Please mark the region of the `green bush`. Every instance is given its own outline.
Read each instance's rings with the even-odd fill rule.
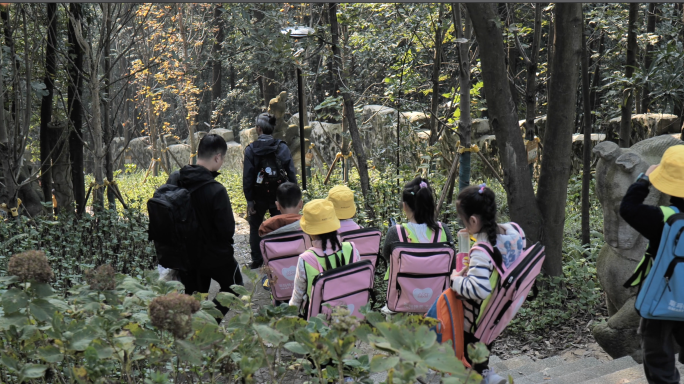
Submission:
[[[0,356],[0,377],[3,383],[41,382],[78,383],[169,383],[190,382],[225,383],[300,382],[304,380],[314,383],[344,382],[345,376],[354,378],[356,382],[371,383],[370,373],[388,371],[388,383],[414,383],[419,376],[426,377],[429,368],[441,375],[451,374],[443,379],[444,383],[480,382],[481,377],[461,364],[447,346],[436,343],[436,334],[412,317],[398,316],[389,323],[378,313],[366,312],[367,323],[351,318],[346,308],[336,308],[330,318],[319,317],[304,321],[296,315],[296,309],[285,305],[278,307],[267,305],[254,312],[251,293],[241,286],[232,286],[240,297],[221,292],[216,300],[231,308],[233,317],[220,328],[213,317],[220,316],[213,303],[177,293],[182,287],[179,282],[160,282],[153,271],[140,278],[120,274],[115,276],[105,266],[90,274],[88,284],[72,286],[65,298],[46,282],[26,281],[16,276],[0,277],[0,340],[3,346]],[[471,352],[475,361],[483,361],[487,356],[486,348],[480,342]],[[372,352],[365,355],[356,348],[359,342],[368,343]],[[15,256],[29,263],[37,257],[32,254]],[[250,270],[243,271],[254,283],[258,276]]]

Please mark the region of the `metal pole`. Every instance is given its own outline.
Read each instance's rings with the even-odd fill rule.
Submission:
[[[305,152],[305,145],[304,122],[304,115],[305,113],[303,99],[303,85],[302,72],[301,68],[297,67],[298,94],[299,108],[299,122],[300,144],[301,161],[302,183],[302,190],[307,190],[306,181],[306,175]]]

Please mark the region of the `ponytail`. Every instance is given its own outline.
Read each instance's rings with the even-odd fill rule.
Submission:
[[[474,215],[478,215],[482,223],[481,232],[486,234],[488,240],[492,246],[493,250],[493,259],[496,265],[500,268],[502,264],[502,256],[496,244],[497,240],[498,225],[496,221],[497,206],[494,192],[483,184],[476,186],[470,186],[462,190],[457,197],[457,212],[465,221]]]
[[[405,185],[403,190],[402,197],[403,202],[405,202],[413,212],[415,221],[419,224],[425,224],[434,231],[439,231],[439,226],[435,219],[435,203],[432,190],[427,180],[417,176],[415,179]]]

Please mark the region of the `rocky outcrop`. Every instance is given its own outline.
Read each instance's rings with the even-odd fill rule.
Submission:
[[[215,128],[210,130],[208,133],[211,134],[215,134],[220,136],[223,137],[226,142],[234,141],[234,134],[232,130],[230,130],[222,128]]]
[[[640,114],[632,115],[632,129],[631,142],[635,143],[651,137],[666,134],[670,134],[680,132],[681,121],[676,115],[668,114],[649,113],[647,114]],[[613,136],[617,138],[619,134],[621,121],[621,117],[617,117],[609,120],[607,124],[602,128],[607,132],[609,138]]]
[[[596,192],[603,208],[605,245],[601,249],[597,261],[597,275],[606,295],[607,307],[611,317],[608,322],[593,329],[593,334],[598,343],[614,358],[629,355],[640,361],[639,342],[636,332],[639,322],[639,316],[634,309],[633,299],[637,293],[635,288],[623,288],[624,282],[631,276],[636,266],[644,254],[647,246],[647,240],[627,224],[619,215],[620,203],[627,190],[639,173],[646,171],[650,165],[658,164],[665,150],[674,145],[680,145],[684,143],[666,134],[639,142],[627,149],[619,148],[615,143],[607,141],[597,144],[593,151],[599,158],[596,170]],[[651,192],[644,204],[655,205],[666,204],[668,197],[651,187]]]

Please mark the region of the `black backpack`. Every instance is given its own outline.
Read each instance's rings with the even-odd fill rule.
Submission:
[[[257,200],[268,201],[276,201],[276,192],[279,185],[288,181],[287,173],[285,169],[283,168],[282,163],[277,157],[277,148],[285,142],[279,141],[275,151],[259,157],[256,167],[257,174],[254,188]]]
[[[183,187],[171,184],[164,184],[156,190],[152,198],[148,200],[147,205],[149,217],[148,238],[154,242],[159,264],[166,268],[185,270],[189,269],[192,261],[190,255],[199,243],[201,235],[200,225],[191,201],[191,194],[200,188],[216,181],[210,180],[187,189]]]

